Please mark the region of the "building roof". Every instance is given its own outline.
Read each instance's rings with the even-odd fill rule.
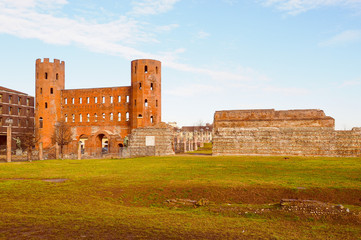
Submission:
[[[0,91],[10,92],[13,93],[17,94],[28,95],[28,94],[18,91],[12,89],[6,88],[2,86],[0,86]]]

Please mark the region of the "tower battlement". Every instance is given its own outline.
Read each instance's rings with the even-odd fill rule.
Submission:
[[[60,59],[54,59],[53,62],[50,62],[49,58],[44,58],[43,60],[39,58],[40,59],[36,59],[36,64],[43,63],[52,63],[58,65],[65,65],[65,62],[63,61],[58,60]]]

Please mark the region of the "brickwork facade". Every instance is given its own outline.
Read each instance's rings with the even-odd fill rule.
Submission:
[[[51,62],[45,58],[42,62],[40,58],[36,62],[36,112],[35,116],[36,122],[36,133],[40,140],[38,141],[43,143],[44,149],[50,148],[54,145],[51,140],[55,124],[60,121],[64,121],[71,128],[73,141],[65,148],[68,153],[76,152],[78,141],[82,142],[82,150],[84,154],[96,155],[103,152],[112,153],[117,153],[124,144],[124,139],[134,128],[152,126],[161,122],[161,62],[154,60],[144,59],[131,61],[131,86],[103,88],[81,89],[65,89],[65,63],[58,60]]]
[[[214,121],[213,155],[293,155],[314,156],[361,157],[361,128],[354,128],[350,131],[336,131],[334,128],[334,118],[326,116],[322,110],[301,110],[275,111],[273,108],[268,110],[247,110],[219,111],[215,112]]]
[[[28,94],[17,91],[0,86],[0,150],[4,150],[6,145],[7,126],[6,121],[8,119],[13,119],[12,128],[12,137],[16,138],[20,136],[25,133],[34,132],[34,97],[28,95]],[[12,142],[12,149],[15,150],[16,148],[15,139]]]

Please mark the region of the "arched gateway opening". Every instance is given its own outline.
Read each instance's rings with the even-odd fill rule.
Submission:
[[[109,142],[107,136],[103,134],[99,134],[97,137],[97,148],[99,149],[98,151],[103,154],[105,154],[109,152]]]
[[[88,141],[88,136],[83,134],[83,136],[82,134],[79,138],[79,141],[81,145],[81,153],[84,154],[86,150],[86,141]]]

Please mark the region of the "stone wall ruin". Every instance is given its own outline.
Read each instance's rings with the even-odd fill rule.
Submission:
[[[345,157],[361,157],[361,128],[354,128],[349,131],[339,131],[334,129],[335,125],[335,121],[332,117],[326,116],[322,110],[311,109],[307,110],[298,110],[276,111],[273,109],[265,110],[243,110],[217,111],[214,116],[213,155],[279,155],[322,156]]]
[[[174,152],[172,144],[174,135],[172,130],[167,124],[163,123],[159,123],[154,126],[134,129],[132,131],[129,138],[129,146],[123,150],[121,157],[134,157],[157,156],[174,155]]]

